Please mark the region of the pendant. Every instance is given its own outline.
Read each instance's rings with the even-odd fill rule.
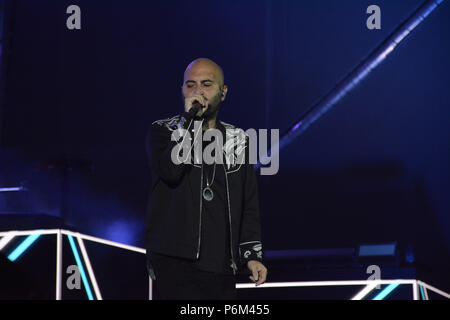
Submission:
[[[203,198],[208,201],[211,201],[213,198],[213,192],[211,188],[209,187],[205,187],[203,190]]]

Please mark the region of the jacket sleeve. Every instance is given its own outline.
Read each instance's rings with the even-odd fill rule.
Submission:
[[[246,157],[244,165],[245,176],[244,191],[243,215],[241,225],[239,247],[241,265],[246,266],[248,261],[253,260],[262,261],[262,248],[261,235],[260,216],[258,192],[258,187],[256,175],[252,164],[250,164],[248,155],[249,149],[247,144],[246,153]]]
[[[157,121],[152,124],[147,137],[147,150],[149,154],[151,168],[159,178],[169,183],[175,183],[179,181],[183,175],[186,168],[186,163],[174,163],[171,158],[173,150],[183,143],[187,143],[192,144],[192,138],[189,130],[191,130],[193,126],[193,119],[186,116],[182,116],[178,124],[178,128],[184,129],[183,135],[182,133],[177,140],[172,140],[172,135],[174,131],[170,130],[164,124],[159,121]]]

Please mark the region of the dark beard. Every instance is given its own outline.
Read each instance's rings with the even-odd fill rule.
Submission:
[[[207,110],[203,113],[202,118],[205,120],[210,120],[216,118],[218,113],[221,101],[220,100],[220,95],[216,95],[210,102]]]

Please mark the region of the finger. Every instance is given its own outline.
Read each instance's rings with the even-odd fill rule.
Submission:
[[[191,101],[193,101],[197,100],[203,107],[205,104],[205,98],[201,95],[198,94],[193,96],[193,100]]]
[[[203,96],[199,95],[198,98],[193,100],[197,100],[201,106],[197,114],[197,116],[202,116],[203,114],[207,109],[207,104],[206,100]]]
[[[261,269],[259,273],[260,277],[259,275],[259,280],[256,285],[259,285],[265,282],[266,281],[267,273],[267,269],[262,269],[262,271]]]
[[[252,282],[256,282],[254,278],[252,277],[254,276],[251,276],[249,277]]]
[[[259,276],[257,268],[253,268],[252,271],[252,275],[256,282],[257,280],[258,282]]]
[[[192,107],[193,105],[192,104],[193,100],[189,97],[190,98],[185,98],[185,111],[188,112],[189,112],[189,111]]]
[[[195,95],[185,98],[185,109],[187,112],[192,108],[193,104],[194,101],[198,101],[203,107],[204,103],[204,97],[200,95],[196,94],[198,95]]]

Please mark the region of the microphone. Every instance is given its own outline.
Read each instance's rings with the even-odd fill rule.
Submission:
[[[192,104],[192,106],[188,113],[188,115],[190,118],[194,118],[195,116],[201,108],[205,107],[198,102],[199,101],[194,101]]]

